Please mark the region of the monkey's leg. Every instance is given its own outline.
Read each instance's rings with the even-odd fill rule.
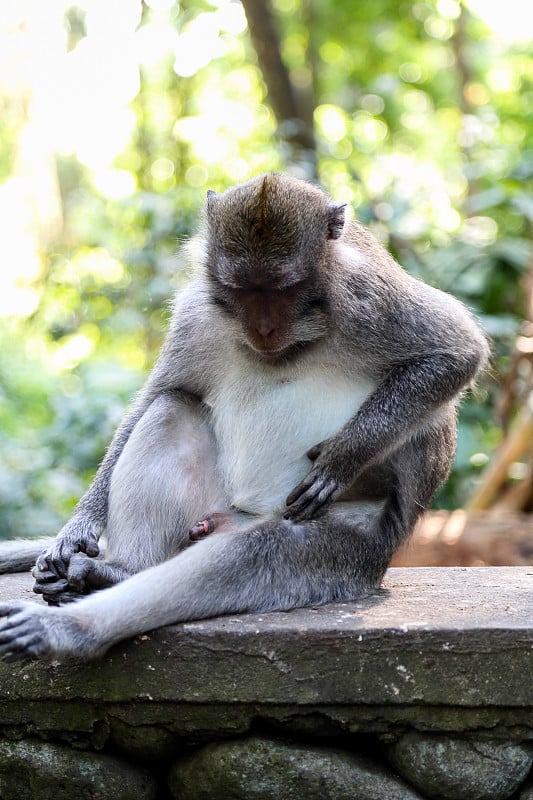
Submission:
[[[108,561],[119,563],[131,572],[137,572],[171,557],[188,544],[188,532],[195,521],[207,511],[226,510],[216,463],[217,459],[216,444],[209,422],[203,414],[199,403],[186,403],[168,394],[154,402],[135,428],[113,472],[110,489],[108,532]]]
[[[165,624],[229,613],[253,611],[284,610],[336,601],[348,602],[372,592],[380,583],[394,551],[410,531],[448,472],[454,444],[454,421],[452,408],[448,418],[418,436],[399,450],[386,466],[387,499],[369,503],[338,503],[319,519],[297,523],[281,519],[273,519],[242,532],[231,532],[209,537],[161,564],[139,573],[111,588],[59,609],[39,607],[31,603],[3,603],[0,607],[0,656],[16,659],[32,657],[74,656],[87,659],[96,657],[120,640]]]
[[[380,501],[362,509],[361,504],[342,503],[317,520],[295,523],[287,520],[273,519],[247,531],[223,533],[209,537],[186,549],[170,560],[139,573],[108,589],[59,608],[40,607],[30,603],[0,604],[0,656],[13,660],[31,657],[91,659],[97,657],[118,641],[166,624],[230,613],[283,610],[338,601],[348,602],[366,595],[378,587],[396,544],[402,535],[401,516],[395,506],[388,509]]]
[[[195,521],[208,510],[225,509],[221,487],[216,468],[216,447],[214,437],[199,403],[187,402],[168,392],[153,402],[135,427],[112,473],[110,484],[106,555],[104,560],[77,553],[70,560],[67,581],[46,583],[39,587],[46,599],[53,603],[67,601],[91,589],[108,587],[135,573],[161,562],[172,556],[189,543],[188,532]]]
[[[402,521],[410,515],[403,497],[395,495],[394,500],[337,504],[320,519],[298,523],[282,519],[272,519],[244,531],[224,533],[206,538],[167,561],[137,574],[110,588],[58,609],[39,607],[28,603],[0,604],[0,616],[6,618],[0,625],[0,656],[16,659],[35,656],[50,657],[70,656],[88,659],[99,656],[113,644],[131,636],[166,624],[230,613],[253,611],[285,610],[330,602],[356,600],[378,587],[394,550],[406,533]]]
[[[334,520],[331,513],[319,520],[298,524],[282,520],[272,520],[244,532],[223,533],[209,537],[186,549],[170,560],[139,573],[112,587],[60,608],[48,608],[29,603],[0,604],[0,656],[16,659],[35,656],[93,658],[101,654],[117,641],[165,624],[229,613],[287,609],[338,600],[351,600],[366,594],[378,585],[381,576],[368,575],[366,561],[372,542],[367,530],[360,530],[359,522],[353,524],[339,512]]]

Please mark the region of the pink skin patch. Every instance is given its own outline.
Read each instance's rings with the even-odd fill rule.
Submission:
[[[205,538],[213,532],[220,533],[236,530],[236,514],[229,512],[213,512],[194,524],[189,531],[189,540],[193,543],[201,540]]]
[[[189,538],[191,542],[199,541],[207,536],[215,530],[215,522],[211,516],[209,516],[204,519],[199,521],[193,525],[189,531]]]

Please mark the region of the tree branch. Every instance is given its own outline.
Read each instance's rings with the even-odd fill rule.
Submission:
[[[308,178],[316,178],[316,157],[315,142],[312,124],[303,112],[297,93],[291,82],[287,68],[282,59],[279,38],[269,0],[242,0],[249,27],[250,36],[267,89],[268,97],[279,126],[280,134],[293,151],[289,160],[299,163]]]

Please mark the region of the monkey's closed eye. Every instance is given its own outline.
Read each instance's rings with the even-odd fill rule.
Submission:
[[[326,310],[328,306],[328,300],[324,297],[318,296],[310,299],[307,303],[305,311],[322,310]]]
[[[230,304],[227,300],[219,296],[215,295],[211,297],[211,303],[226,312],[231,313],[232,309]]]

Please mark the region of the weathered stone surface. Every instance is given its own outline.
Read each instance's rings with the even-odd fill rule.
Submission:
[[[66,703],[59,697],[54,701],[0,701],[0,734],[10,738],[36,737],[69,743],[100,751],[111,742],[127,754],[140,755],[134,742],[149,737],[150,745],[142,758],[159,759],[177,752],[181,742],[191,745],[203,744],[213,740],[246,735],[258,724],[278,736],[331,736],[351,734],[375,734],[388,743],[407,729],[429,732],[458,734],[471,733],[490,736],[498,740],[533,741],[533,711],[527,708],[476,708],[387,705],[301,705],[297,696],[292,704],[278,705],[256,703],[242,704],[221,703],[193,704],[142,702],[129,702],[121,704],[102,704],[71,700]]]
[[[389,748],[389,759],[402,775],[427,796],[436,800],[505,800],[518,788],[527,775],[533,763],[533,751],[531,746],[511,743],[466,740],[447,736],[426,736],[410,732]]]
[[[259,737],[207,746],[186,759],[178,761],[171,770],[169,784],[176,800],[261,800],[367,800],[421,800],[420,795],[382,766],[362,756],[331,748],[308,746]]]
[[[116,719],[112,721],[110,741],[114,747],[129,757],[139,758],[144,761],[156,761],[162,759],[167,759],[178,754],[180,749],[179,739],[169,731],[164,728],[153,725],[143,725],[133,726]]]
[[[533,567],[484,569],[395,569],[388,571],[382,591],[362,601],[283,613],[241,615],[170,626],[116,646],[98,663],[0,663],[0,736],[0,796],[1,800],[152,797],[154,790],[147,772],[126,769],[122,760],[84,752],[78,748],[119,751],[136,761],[178,757],[182,745],[198,745],[219,740],[173,768],[173,785],[176,792],[192,770],[195,775],[194,793],[179,795],[179,800],[201,797],[291,800],[379,798],[385,800],[421,797],[413,786],[423,767],[417,765],[412,776],[401,762],[411,787],[394,777],[390,769],[340,749],[270,742],[267,756],[265,739],[233,740],[258,731],[281,737],[343,736],[341,748],[361,734],[375,734],[385,746],[409,730],[427,743],[424,763],[447,761],[446,783],[441,780],[432,797],[475,800],[508,797],[526,774],[531,758],[522,741],[533,738]],[[42,603],[31,591],[31,576],[0,577],[0,600],[23,598]],[[263,787],[263,760],[271,764],[271,783]],[[225,769],[233,764],[234,786],[223,784]],[[411,739],[406,735],[391,752],[399,752]],[[523,790],[521,800],[533,800],[532,787]],[[426,800],[430,795],[426,782],[418,783]],[[435,757],[436,741],[448,743]],[[479,774],[493,783],[479,785]],[[254,782],[245,787],[241,773]],[[280,792],[280,774],[288,787]],[[460,734],[470,733],[470,740],[456,738]]]
[[[68,748],[35,741],[22,741],[18,742],[0,741],[0,797],[4,800],[90,800],[132,800],[154,800],[156,793],[155,780],[148,772],[129,765],[124,761],[108,756],[69,750]]]
[[[397,569],[388,571],[382,591],[358,602],[280,613],[239,615],[171,626],[113,648],[101,661],[90,665],[0,664],[0,700],[83,699],[90,702],[256,703],[313,705],[318,704],[448,705],[471,707],[533,707],[533,623],[532,612],[533,568],[483,568]],[[0,578],[0,596],[30,596],[31,578],[8,576]]]

